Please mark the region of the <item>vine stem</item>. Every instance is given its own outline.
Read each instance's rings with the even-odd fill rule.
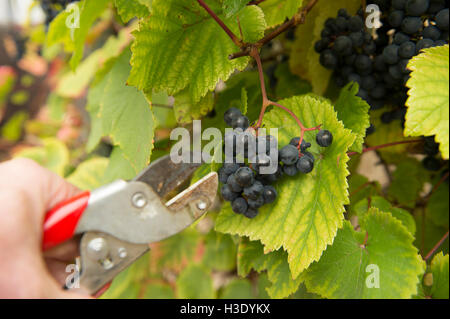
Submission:
[[[375,150],[381,149],[398,145],[405,144],[416,143],[423,142],[423,140],[419,139],[416,140],[400,141],[384,144],[371,147],[363,149],[362,153],[361,154],[364,153]],[[360,154],[361,153],[355,152],[349,152],[346,154],[350,157],[354,155]]]
[[[425,257],[425,261],[428,261],[431,257],[443,243],[448,237],[449,235],[449,231],[447,231],[447,232],[439,241],[431,250]]]
[[[239,39],[213,11],[209,7],[203,0],[197,0],[197,1],[201,7],[202,6],[208,13],[219,25],[227,34],[235,44],[239,47],[243,47],[245,45],[244,44],[241,39]]]
[[[305,23],[307,14],[312,10],[319,0],[310,0],[305,6],[300,9],[292,18],[258,41],[254,43],[240,46],[242,51],[231,54],[229,57],[230,60],[245,56],[251,56],[252,51],[253,47],[261,48],[261,47],[289,29],[297,25]]]
[[[304,132],[309,131],[320,130],[321,124],[315,127],[309,128],[305,127],[298,117],[288,108],[276,102],[272,101],[267,97],[267,93],[264,78],[264,74],[261,60],[258,49],[257,47],[253,47],[250,55],[256,60],[257,66],[261,88],[263,102],[262,100],[262,106],[257,123],[252,128],[256,129],[260,128],[265,113],[268,106],[272,105],[273,106],[280,108],[288,113],[296,122],[301,129],[300,140],[298,146],[299,150],[304,137]]]

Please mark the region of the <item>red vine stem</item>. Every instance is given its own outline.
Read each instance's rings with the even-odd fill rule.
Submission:
[[[423,140],[419,139],[416,140],[400,141],[384,144],[371,147],[363,149],[362,153],[361,154],[364,153],[375,150],[381,149],[398,145],[405,144],[416,143],[423,142]],[[349,152],[346,154],[350,157],[354,155],[360,154],[361,153],[355,152]]]
[[[208,13],[219,25],[228,35],[231,39],[238,47],[242,47],[244,44],[225,24],[209,7],[203,0],[197,0],[197,1],[201,7],[202,6]]]
[[[449,235],[449,231],[447,231],[447,232],[439,241],[431,250],[425,257],[425,261],[428,261],[430,258],[439,248],[448,237]]]

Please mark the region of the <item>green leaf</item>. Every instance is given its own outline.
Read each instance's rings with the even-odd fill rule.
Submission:
[[[237,255],[237,249],[236,245],[231,236],[212,231],[205,237],[205,251],[202,264],[205,266],[216,270],[229,271],[233,270],[236,266]]]
[[[155,126],[154,119],[150,106],[143,93],[132,87],[126,86],[126,80],[128,76],[130,68],[129,63],[129,52],[126,50],[115,62],[114,66],[98,85],[91,89],[88,100],[90,114],[94,124],[93,131],[95,136],[94,141],[101,136],[109,136],[115,145],[120,147],[122,156],[116,158],[127,160],[136,174],[140,171],[148,164],[153,146],[153,139]],[[90,141],[89,146],[95,145],[95,142]],[[110,165],[115,165],[111,161]],[[98,128],[101,124],[101,130]]]
[[[104,174],[102,183],[105,184],[110,183],[119,179],[130,180],[136,176],[136,170],[132,167],[130,162],[125,158],[123,151],[119,146],[115,146],[112,150],[108,165]]]
[[[359,218],[363,218],[364,215],[369,211],[371,207],[379,209],[380,211],[391,212],[392,216],[396,218],[401,221],[403,225],[407,228],[410,233],[414,236],[416,232],[416,224],[414,219],[412,215],[406,210],[392,206],[392,204],[388,201],[382,197],[378,196],[372,196],[370,202],[370,208],[368,199],[364,199],[357,203],[354,208]]]
[[[368,103],[356,95],[359,91],[359,87],[357,83],[350,83],[341,90],[339,97],[335,104],[335,110],[338,114],[338,118],[343,122],[345,127],[351,130],[356,134],[356,139],[350,150],[361,153],[363,149],[363,145],[366,134],[366,130],[370,125],[369,111],[370,107]]]
[[[288,63],[285,62],[278,65],[275,71],[275,76],[277,80],[277,84],[275,90],[275,94],[278,99],[283,99],[292,97],[292,96],[305,94],[311,92],[312,88],[310,84],[296,75],[291,73]]]
[[[87,0],[79,2],[80,10],[80,27],[74,30],[74,52],[70,61],[70,65],[74,71],[76,69],[83,56],[85,40],[91,28],[94,23],[101,15],[108,5],[111,0],[102,0],[88,1]]]
[[[327,249],[319,262],[313,264],[300,276],[305,283],[308,290],[327,298],[359,299],[402,298],[408,298],[417,293],[417,286],[419,282],[419,277],[424,271],[424,263],[418,254],[417,249],[412,245],[413,237],[402,224],[389,213],[380,212],[377,208],[372,208],[360,222],[362,232],[355,232],[350,222],[346,221],[343,228],[339,230],[332,246]],[[366,245],[364,245],[366,231],[368,235]]]
[[[115,5],[119,14],[121,18],[125,23],[134,18],[135,17],[141,18],[146,16],[149,15],[149,8],[135,0],[115,0]]]
[[[71,183],[81,189],[86,190],[92,190],[101,186],[103,178],[104,173],[108,165],[109,161],[108,159],[99,157],[100,158],[93,158],[85,161],[78,165],[77,169],[66,179]]]
[[[329,102],[309,96],[302,96],[280,101],[282,105],[290,108],[307,127],[313,127],[319,124],[333,133],[334,141],[329,148],[321,148],[314,142],[311,151],[316,157],[315,167],[312,173],[291,178],[285,178],[275,185],[279,195],[275,203],[263,207],[255,219],[248,219],[241,215],[234,214],[229,205],[226,205],[216,220],[216,231],[247,236],[252,240],[261,240],[267,250],[277,250],[281,247],[288,251],[290,268],[295,278],[314,261],[319,259],[328,244],[331,244],[338,228],[342,226],[344,205],[348,204],[347,163],[349,159],[347,155],[348,148],[353,144],[355,136],[338,121],[336,113]],[[280,109],[274,109],[265,115],[263,124],[268,128],[278,128],[278,137],[279,145],[287,145],[291,138],[299,135],[299,128],[294,120]],[[316,132],[306,132],[305,137],[306,141],[314,141]]]
[[[251,0],[223,0],[222,8],[226,18],[234,15],[236,14],[246,6]]]
[[[59,140],[55,138],[47,138],[42,140],[42,146],[26,148],[21,151],[14,156],[17,157],[23,157],[31,159],[35,161],[44,167],[48,169],[61,176],[64,176],[65,170],[69,162],[69,152],[67,147],[64,143]]]
[[[431,217],[427,215],[426,210],[419,208],[414,211],[414,216],[417,228],[416,235],[415,245],[420,249],[422,255],[425,256],[433,249],[437,242],[439,242],[449,230],[448,223],[445,227],[436,225]],[[449,253],[449,241],[447,240],[441,244],[440,249],[445,253]]]
[[[439,299],[449,299],[449,254],[444,255],[441,251],[440,253],[436,254],[433,259],[431,263],[431,272],[433,276],[433,284],[431,288],[431,292],[430,294],[432,298]]]
[[[184,269],[180,274],[176,281],[177,294],[178,298],[183,299],[211,299],[215,297],[215,292],[213,288],[213,284],[210,273],[203,268],[203,267],[199,265],[192,264]]]
[[[132,69],[129,79],[129,83],[147,92],[153,91],[166,91],[169,95],[173,95],[188,87],[193,103],[197,102],[209,91],[213,90],[220,79],[226,81],[236,69],[242,70],[248,64],[249,58],[229,60],[227,56],[238,49],[228,36],[195,0],[155,0],[152,4],[152,19],[143,20],[134,35],[135,41],[132,48],[133,56],[131,61]],[[240,11],[239,17],[245,41],[250,42],[261,37],[266,27],[262,11],[255,6],[249,6]],[[234,31],[238,31],[235,15],[223,21]],[[208,1],[213,10],[220,15],[220,4],[218,0]]]
[[[233,279],[227,284],[220,295],[221,300],[222,299],[254,299],[255,297],[253,294],[251,283],[249,280],[243,279]]]
[[[169,285],[161,284],[151,284],[149,285],[148,285],[142,297],[142,299],[174,299],[175,295],[173,290]]]
[[[352,173],[349,177],[348,182],[349,182],[350,204],[350,208],[347,212],[351,214],[356,214],[355,207],[360,201],[369,197],[379,194],[379,185],[375,182],[369,182],[368,178],[362,175],[356,173]]]
[[[282,23],[288,18],[289,19],[293,17],[297,12],[302,5],[303,0],[266,0],[258,5],[263,9],[268,26],[269,27],[273,27]]]
[[[407,207],[414,208],[416,201],[425,181],[423,169],[420,162],[410,159],[398,164],[392,175],[392,181],[388,189],[388,194],[394,198],[398,203]]]
[[[185,264],[192,259],[196,251],[199,241],[199,237],[198,232],[190,228],[188,228],[182,232],[165,240],[159,244],[159,248],[162,253],[161,257],[158,261],[160,267],[169,268],[173,269],[178,270]]]
[[[176,119],[179,124],[186,124],[190,123],[194,120],[198,120],[206,115],[213,109],[214,105],[214,101],[213,94],[209,93],[197,102],[192,101],[189,89],[185,89],[174,96],[175,100],[173,107]]]
[[[270,297],[278,299],[287,297],[297,291],[300,284],[299,278],[293,280],[287,259],[287,253],[282,249],[266,254],[264,252],[264,246],[258,241],[250,241],[245,238],[243,238],[238,248],[238,274],[243,277],[247,276],[250,272],[253,269],[260,273],[267,270],[267,277],[271,285],[267,286],[266,290]]]
[[[23,129],[24,125],[28,118],[28,113],[24,111],[18,111],[11,116],[6,123],[2,124],[2,127],[0,127],[0,136],[6,140],[12,142],[16,142],[22,137]]]
[[[314,49],[315,42],[321,38],[320,34],[323,29],[326,19],[331,17],[336,18],[339,8],[346,8],[350,14],[355,13],[362,6],[360,2],[352,0],[335,0],[331,1],[319,1],[308,14],[305,24],[298,27],[296,31],[296,39],[291,49],[289,62],[291,71],[311,83],[314,93],[322,95],[325,91],[332,73],[330,70],[324,68],[319,62],[319,55]],[[273,3],[278,1],[272,0]]]
[[[426,208],[426,215],[432,220],[435,225],[448,228],[449,226],[449,186],[448,182],[444,182],[439,186],[437,187],[428,200]]]
[[[436,135],[436,140],[440,145],[441,153],[444,159],[449,159],[449,50],[449,45],[425,49],[422,53],[412,59],[408,64],[408,68],[412,70],[411,77],[407,84],[410,89],[408,92],[409,97],[406,103],[408,110],[406,116],[405,131],[405,135],[410,136],[431,136]]]

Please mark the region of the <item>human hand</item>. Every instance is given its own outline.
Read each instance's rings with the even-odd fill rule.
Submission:
[[[88,298],[89,296],[62,290],[62,287],[68,274],[65,271],[67,263],[73,263],[74,258],[78,253],[77,243],[73,240],[44,253],[42,251],[42,234],[43,222],[46,212],[60,202],[70,198],[81,191],[57,175],[43,168],[31,160],[25,159],[15,159],[0,164],[0,298]]]

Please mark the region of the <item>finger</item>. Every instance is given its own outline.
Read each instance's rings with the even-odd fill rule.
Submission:
[[[78,238],[72,239],[59,245],[52,248],[44,252],[44,258],[54,259],[62,262],[69,263],[73,262],[75,258],[80,255],[79,250],[79,240]]]

